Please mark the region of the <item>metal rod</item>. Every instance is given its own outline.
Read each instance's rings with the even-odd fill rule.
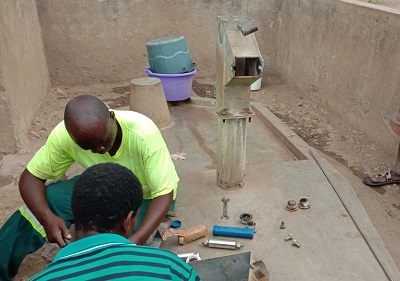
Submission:
[[[375,250],[372,246],[369,240],[366,236],[364,232],[360,227],[358,223],[346,205],[337,189],[335,187],[326,173],[312,152],[309,148],[309,152],[312,157],[317,164],[329,183],[335,192],[346,210],[359,231],[376,259],[386,275],[390,281],[394,281],[394,280],[389,272],[383,263],[381,259]]]
[[[203,242],[203,245],[210,246],[208,247],[215,248],[230,249],[234,250],[243,246],[243,245],[240,244],[233,240],[217,239],[210,239]]]

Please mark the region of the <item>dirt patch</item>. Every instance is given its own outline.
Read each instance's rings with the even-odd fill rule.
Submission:
[[[202,83],[196,80],[193,81],[192,89],[198,96],[203,97],[210,98],[214,98],[214,84],[210,84]]]

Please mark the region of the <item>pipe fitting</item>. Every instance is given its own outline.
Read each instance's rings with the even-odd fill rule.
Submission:
[[[184,260],[185,260],[186,263],[188,263],[192,261],[196,261],[201,260],[199,253],[189,252],[185,253],[183,253],[177,254],[178,257]]]
[[[252,217],[252,214],[248,213],[242,213],[239,218],[240,218],[242,224],[247,225],[247,222],[251,221]]]
[[[289,211],[293,212],[297,210],[298,208],[297,204],[295,200],[289,200],[287,203],[286,209]]]
[[[246,228],[250,229],[254,229],[254,233],[258,232],[257,231],[256,224],[255,222],[250,220],[251,221],[247,221],[246,226]]]
[[[310,208],[310,204],[308,199],[306,198],[301,198],[299,202],[299,203],[298,207],[302,209],[308,209]]]

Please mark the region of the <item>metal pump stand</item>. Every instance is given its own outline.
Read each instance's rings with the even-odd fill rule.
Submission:
[[[251,110],[250,99],[250,85],[260,78],[262,74],[264,62],[261,56],[254,34],[258,29],[253,21],[245,17],[238,17],[226,18],[218,17],[217,62],[216,92],[218,120],[217,173],[217,185],[226,189],[235,189],[244,187],[247,123],[248,119],[250,122],[255,113]]]

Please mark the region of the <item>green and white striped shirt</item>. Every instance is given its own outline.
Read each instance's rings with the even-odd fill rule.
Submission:
[[[30,279],[31,281],[56,280],[149,280],[201,280],[193,268],[171,252],[157,248],[135,245],[129,240],[117,234],[97,234],[76,241],[61,249],[52,263],[47,266],[44,270]]]

